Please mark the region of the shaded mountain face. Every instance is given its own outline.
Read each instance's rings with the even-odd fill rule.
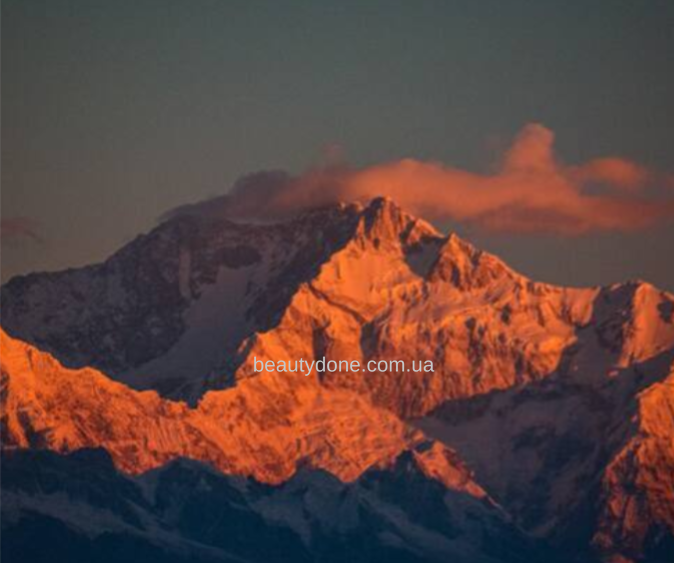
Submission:
[[[326,472],[303,470],[278,487],[270,487],[246,478],[227,476],[195,462],[178,460],[136,478],[117,473],[108,455],[103,450],[82,450],[64,457],[47,451],[19,451],[4,454],[2,478],[3,496],[3,530],[2,558],[7,561],[118,561],[125,556],[135,561],[264,562],[310,561],[329,562],[352,561],[363,562],[388,560],[410,563],[453,561],[461,563],[523,562],[548,558],[553,554],[524,535],[491,502],[449,489],[423,474],[412,454],[403,454],[387,470],[370,470],[353,483],[344,483]],[[45,542],[27,541],[30,536],[58,540]]]
[[[12,279],[2,289],[3,327],[13,335],[53,353],[68,367],[96,367],[138,388],[154,388],[165,394],[183,398],[197,396],[213,385],[223,385],[235,359],[235,351],[245,337],[273,325],[302,281],[311,277],[324,261],[351,236],[359,216],[356,206],[345,206],[311,212],[293,223],[263,226],[243,225],[210,216],[180,216],[139,237],[101,264],[49,274],[33,274]]]
[[[594,554],[611,561],[671,561],[672,555],[674,469],[671,377],[674,354],[674,297],[641,281],[589,289],[563,288],[531,281],[455,235],[444,236],[383,198],[363,207],[352,205],[320,209],[280,225],[240,225],[209,215],[178,216],[128,245],[100,266],[15,278],[2,288],[2,325],[11,335],[52,353],[54,359],[21,342],[3,336],[3,419],[12,448],[48,448],[62,452],[103,445],[121,470],[137,474],[181,456],[208,462],[224,472],[246,475],[277,485],[290,479],[300,467],[321,468],[347,482],[360,478],[369,467],[389,468],[404,451],[424,460],[425,472],[450,490],[461,490],[476,498],[488,491],[522,528],[585,560]],[[433,360],[434,372],[313,373],[309,375],[255,372],[252,359],[311,360],[321,357],[337,360]],[[428,441],[424,433],[452,448],[435,445],[422,456],[417,449]],[[475,471],[475,480],[458,455]],[[86,365],[104,370],[112,380]]]

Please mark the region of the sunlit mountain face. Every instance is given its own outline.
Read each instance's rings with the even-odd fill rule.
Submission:
[[[454,234],[445,235],[388,199],[378,198],[364,204],[327,205],[280,222],[251,224],[200,211],[175,215],[99,264],[58,272],[15,277],[2,287],[2,557],[7,561],[150,561],[154,562],[385,561],[668,563],[674,560],[674,296],[643,281],[580,289],[535,282]],[[308,375],[255,369],[254,360],[432,361],[434,371],[313,372]]]

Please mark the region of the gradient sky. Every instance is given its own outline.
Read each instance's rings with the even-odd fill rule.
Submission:
[[[171,208],[225,192],[240,175],[277,167],[298,174],[338,150],[352,165],[363,166],[406,158],[437,161],[475,171],[486,171],[524,125],[538,121],[556,133],[556,153],[569,163],[615,154],[668,173],[674,170],[674,3],[668,0],[546,1],[371,1],[321,2],[207,0],[181,1],[3,0],[2,5],[2,187],[2,278],[37,270],[59,269],[102,260],[127,240],[151,228],[162,213]],[[670,222],[637,234],[593,234],[577,237],[470,234],[475,244],[497,253],[522,272],[540,280],[571,285],[604,284],[638,277],[674,291],[674,228]]]

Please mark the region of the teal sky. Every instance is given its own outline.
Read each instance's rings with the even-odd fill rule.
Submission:
[[[166,209],[225,192],[238,177],[249,172],[279,168],[298,173],[321,160],[336,145],[352,165],[363,166],[407,157],[438,161],[472,170],[489,170],[497,154],[526,123],[539,122],[556,132],[558,155],[570,163],[608,154],[626,157],[659,170],[674,172],[674,2],[665,0],[549,1],[276,1],[196,0],[190,1],[4,0],[2,4],[2,217],[15,231],[2,239],[2,278],[37,270],[59,269],[101,260],[138,233],[149,230]],[[638,234],[594,234],[581,237],[476,235],[474,241],[532,277],[556,283],[583,285],[642,278],[674,291],[674,229],[671,222]]]

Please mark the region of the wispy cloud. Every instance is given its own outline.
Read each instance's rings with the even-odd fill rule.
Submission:
[[[478,174],[439,163],[408,159],[357,169],[341,165],[332,165],[310,170],[299,176],[291,176],[283,172],[260,172],[242,178],[227,195],[194,205],[181,208],[170,213],[201,212],[229,214],[238,217],[270,219],[291,215],[300,210],[337,201],[364,201],[380,195],[390,196],[409,211],[433,220],[453,220],[490,232],[537,234],[542,233],[572,236],[604,231],[639,231],[674,217],[674,199],[661,200],[649,197],[649,188],[660,182],[667,185],[667,177],[627,159],[613,156],[600,157],[577,165],[565,165],[554,153],[554,133],[540,124],[529,124],[520,132],[499,162],[494,173]]]
[[[33,219],[28,217],[21,216],[19,217],[13,217],[3,218],[0,222],[0,237],[3,242],[14,242],[20,240],[31,240],[35,242],[43,242],[43,239],[39,233],[39,223]]]

